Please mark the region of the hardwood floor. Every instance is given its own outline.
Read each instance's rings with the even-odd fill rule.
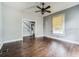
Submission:
[[[79,56],[79,45],[76,45],[64,42],[58,41],[57,40],[45,37],[35,38],[29,37],[25,37],[24,36],[23,41],[20,41],[9,43],[4,44],[2,48],[3,53],[0,55],[2,57],[58,57],[56,56],[63,57],[61,56],[66,57],[67,55],[67,57],[71,56],[75,57],[73,56]]]

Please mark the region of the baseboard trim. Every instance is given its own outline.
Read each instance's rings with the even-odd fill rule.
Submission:
[[[64,42],[70,43],[74,44],[79,45],[79,42],[75,41],[68,40],[64,40],[61,38],[59,38],[51,36],[45,35],[46,36],[42,35],[39,35],[35,37],[45,37],[58,40]],[[2,42],[4,43],[0,45],[0,50],[2,48],[3,44],[8,43],[19,41],[23,40],[23,38],[21,38],[14,40],[15,39],[11,40]]]
[[[52,39],[60,40],[58,41],[60,41],[69,43],[79,45],[79,42],[75,41],[68,40],[64,40],[61,38],[59,38],[51,36],[44,36]]]
[[[0,51],[3,45],[3,42],[0,46]]]
[[[68,40],[64,40],[61,38],[59,38],[51,36],[45,35],[39,35],[35,37],[45,37],[58,40],[60,41],[69,43],[79,45],[79,42]],[[2,42],[4,43],[0,45],[0,50],[2,48],[3,44],[8,43],[19,41],[23,40],[23,38],[21,38],[14,40],[15,39],[11,40]]]
[[[44,37],[44,35],[37,35],[34,37]]]
[[[18,38],[20,39],[15,39],[7,41],[4,41],[0,46],[0,51],[1,49],[3,45],[3,44],[8,43],[19,41],[22,41],[24,39],[22,38]]]
[[[23,40],[23,38],[18,38],[20,39],[15,39],[7,41],[4,41],[3,44],[8,43],[19,41]]]

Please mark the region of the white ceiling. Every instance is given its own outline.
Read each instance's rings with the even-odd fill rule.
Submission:
[[[40,2],[4,2],[3,4],[6,6],[8,6],[15,9],[23,11],[31,10],[35,9],[33,10],[35,11],[36,10],[39,10],[35,8],[37,7],[34,6],[39,5],[40,5]],[[79,2],[45,2],[47,7],[47,5],[51,5],[51,6],[50,10],[53,11],[49,14],[50,13],[46,13],[42,16],[46,16],[59,11],[66,9],[79,4]],[[32,12],[33,12],[33,11],[32,11]]]
[[[4,5],[18,10],[23,10],[30,7],[34,6],[38,4],[37,2],[3,2]]]
[[[50,14],[48,13],[47,13],[43,16],[46,16],[59,11],[72,7],[79,4],[79,2],[56,2],[52,3],[48,3],[51,5],[51,10],[50,8],[51,12]]]

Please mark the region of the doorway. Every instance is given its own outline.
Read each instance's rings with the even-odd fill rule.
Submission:
[[[23,36],[28,36],[35,37],[35,21],[30,21],[24,20],[23,23]]]

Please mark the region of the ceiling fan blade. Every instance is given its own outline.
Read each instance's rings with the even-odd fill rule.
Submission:
[[[44,9],[46,9],[50,8],[50,6],[48,6]]]
[[[39,9],[41,9],[41,7],[37,6],[35,6]]]
[[[51,13],[51,11],[47,10],[46,11],[46,12]]]
[[[41,12],[41,10],[37,10],[39,11],[34,11],[37,12]]]

